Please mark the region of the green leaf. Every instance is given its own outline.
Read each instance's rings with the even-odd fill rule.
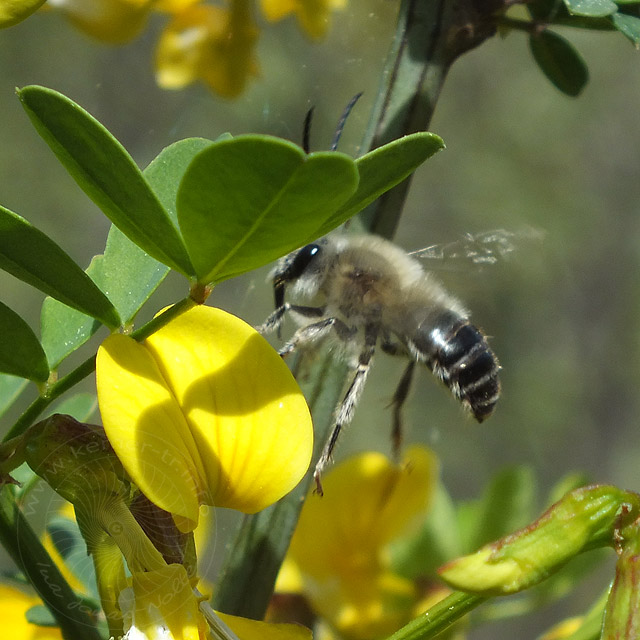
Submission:
[[[64,561],[66,566],[71,570],[75,578],[85,586],[85,592],[98,599],[94,566],[90,556],[87,552],[87,545],[81,534],[79,527],[76,521],[61,513],[52,517],[47,523],[46,530],[54,547]],[[88,606],[92,607],[92,602],[90,598],[85,601]]]
[[[18,95],[35,128],[78,184],[124,234],[156,259],[188,276],[194,273],[180,235],[130,155],[105,127],[70,99],[55,91],[40,86],[29,86],[18,91]]]
[[[531,468],[522,466],[502,470],[494,476],[484,492],[476,508],[475,518],[470,531],[465,531],[466,549],[474,550],[490,541],[495,540],[525,525],[532,517],[536,494],[536,484],[534,474]]]
[[[545,75],[559,90],[568,95],[574,97],[580,94],[588,81],[588,71],[586,65],[580,55],[568,41],[559,35],[548,30],[545,30],[537,34],[532,34],[529,39],[530,47],[534,58]]]
[[[601,17],[611,15],[617,11],[617,4],[611,0],[563,0],[570,14],[593,17]]]
[[[0,268],[66,304],[100,320],[104,324],[113,328],[120,326],[120,319],[116,310],[109,300],[84,271],[53,241],[23,218],[0,205]]]
[[[49,376],[49,368],[45,354],[41,345],[31,328],[20,316],[4,304],[0,302],[0,372],[21,377],[38,382],[46,382]]]
[[[270,262],[306,242],[325,222],[357,189],[358,177],[353,159],[338,152],[323,152],[307,155],[293,143],[267,136],[249,135],[214,143],[195,157],[181,183],[177,198],[179,224],[199,281],[203,283],[215,283]]]
[[[631,41],[636,47],[640,47],[640,18],[620,12],[618,12],[610,16],[611,21],[615,28]]]
[[[94,258],[87,271],[98,284],[106,291],[118,310],[124,323],[131,323],[136,314],[168,274],[168,267],[154,259],[127,238],[115,225],[109,232],[104,255]],[[48,298],[43,304],[41,322],[42,341],[50,363],[55,367],[67,356],[87,341],[98,330],[99,325],[90,318]],[[197,153],[212,143],[203,139],[186,139],[173,144],[163,150],[144,171],[145,177],[170,215],[175,219],[175,204],[178,184],[188,165]]]
[[[154,158],[144,171],[144,176],[167,212],[175,227],[179,229],[176,207],[177,194],[180,182],[189,166],[197,154],[216,143],[210,140],[202,138],[188,138],[176,142],[163,149],[159,155]],[[225,134],[217,140],[224,140],[231,139],[230,134]]]
[[[356,160],[356,164],[360,177],[357,192],[331,216],[327,220],[314,236],[306,239],[307,243],[327,233],[357,213],[381,195],[406,178],[419,166],[438,151],[444,148],[444,143],[439,136],[426,132],[419,132],[405,136],[372,151]]]
[[[426,516],[424,524],[416,534],[404,537],[393,542],[390,550],[392,569],[398,574],[409,579],[426,578],[434,575],[437,567],[459,555],[463,552],[456,520],[455,509],[450,496],[442,485],[438,484],[434,497],[434,501]]]
[[[46,298],[43,302],[41,310],[41,341],[49,363],[52,369],[56,369],[62,360],[84,343],[100,328],[100,324],[94,319],[51,298]],[[92,270],[90,265],[86,272],[90,274]]]
[[[27,386],[28,382],[22,378],[4,374],[0,374],[0,418],[9,409]]]
[[[58,627],[57,622],[47,607],[43,605],[34,605],[27,610],[25,614],[26,620],[31,624],[42,627]]]

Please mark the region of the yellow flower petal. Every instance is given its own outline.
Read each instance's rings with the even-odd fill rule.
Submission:
[[[295,624],[275,623],[262,622],[218,612],[218,616],[230,627],[237,636],[243,640],[312,640],[312,634],[310,630],[300,625]]]
[[[205,640],[207,636],[205,619],[199,610],[199,603],[193,591],[185,569],[182,565],[172,564],[161,569],[142,573],[134,573],[131,578],[131,587],[121,592],[120,599],[126,633],[125,638],[131,637],[140,640]]]
[[[200,459],[195,449],[185,417],[171,392],[167,387],[157,364],[145,346],[126,336],[112,334],[99,348],[96,365],[98,397],[105,432],[127,472],[145,495],[161,508],[197,523],[199,502],[206,490],[200,481],[201,471],[194,467]]]
[[[330,25],[331,12],[336,9],[343,9],[346,5],[346,0],[261,0],[261,9],[266,19],[271,22],[279,21],[291,13],[295,14],[301,28],[313,39],[321,39],[326,33]]]
[[[164,12],[172,14],[179,14],[187,8],[198,3],[200,0],[157,0],[154,5],[154,11]]]
[[[397,575],[390,570],[387,549],[389,543],[424,516],[436,485],[438,464],[435,457],[428,449],[413,447],[407,453],[407,458],[402,466],[395,465],[380,453],[365,453],[347,460],[330,471],[324,479],[325,496],[321,499],[310,496],[305,504],[285,562],[287,571],[279,585],[298,587],[297,581],[302,581],[302,591],[309,600],[314,611],[327,621],[345,637],[366,640],[387,635],[411,619],[418,596],[417,589],[411,581]]]
[[[44,4],[45,0],[0,0],[0,28],[10,27],[20,22],[28,17]]]
[[[313,434],[309,411],[295,380],[279,356],[255,330],[239,319],[218,309],[203,306],[193,308],[174,319],[140,345],[126,336],[112,335],[99,348],[97,363],[98,398],[106,432],[125,468],[147,497],[162,508],[191,522],[190,529],[197,521],[199,503],[232,508],[249,513],[260,510],[279,499],[296,485],[304,474],[310,461]]]
[[[249,77],[259,74],[254,52],[258,31],[253,20],[247,0],[232,0],[230,8],[200,4],[189,6],[175,16],[160,36],[156,51],[156,79],[161,88],[178,89],[198,80],[205,82],[209,87],[224,97],[234,97],[242,93]]]
[[[348,459],[329,472],[323,481],[325,497],[321,500],[311,495],[305,504],[290,549],[291,557],[303,571],[317,576],[347,573],[377,564],[382,547],[406,530],[417,517],[424,515],[435,488],[438,468],[435,456],[427,449],[415,447],[409,449],[403,466],[393,465],[383,454],[371,452]],[[323,532],[323,536],[316,536],[319,529]]]
[[[0,618],[2,622],[2,629],[3,637],[22,640],[62,640],[62,635],[60,629],[53,627],[42,627],[29,623],[25,616],[27,611],[35,605],[42,604],[41,600],[35,596],[29,595],[18,589],[5,584],[0,584]]]
[[[76,28],[101,41],[113,44],[118,44],[130,41],[138,35],[144,27],[153,5],[153,0],[49,0],[48,5],[63,12]]]
[[[584,620],[584,616],[578,616],[566,619],[557,624],[552,627],[541,636],[540,636],[539,640],[563,640],[570,637],[581,627]]]
[[[61,573],[66,581],[72,588],[76,592],[86,594],[86,588],[82,581],[79,580],[69,567],[58,551],[49,533],[46,531],[42,537],[42,544]],[[65,502],[63,507],[58,512],[58,517],[62,517],[75,522],[75,516],[73,506],[70,502]]]

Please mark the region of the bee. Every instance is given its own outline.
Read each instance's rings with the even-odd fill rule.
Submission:
[[[493,414],[500,395],[500,365],[483,332],[471,323],[468,312],[460,301],[448,293],[431,272],[426,271],[418,258],[455,258],[462,256],[480,265],[497,261],[507,256],[513,248],[512,234],[506,230],[466,237],[462,242],[432,246],[410,255],[391,242],[373,235],[332,235],[304,246],[281,259],[271,274],[276,309],[258,329],[261,333],[279,332],[285,315],[290,314],[301,326],[279,351],[283,357],[304,346],[322,340],[331,340],[340,346],[340,352],[352,370],[352,377],[343,399],[336,409],[333,428],[315,468],[316,493],[322,495],[321,475],[328,464],[342,428],[350,422],[367,378],[375,351],[379,348],[385,353],[406,358],[408,362],[391,401],[393,412],[392,442],[395,454],[399,452],[402,436],[401,410],[409,392],[416,364],[424,364],[479,423]],[[294,302],[285,301],[285,294],[291,298]]]

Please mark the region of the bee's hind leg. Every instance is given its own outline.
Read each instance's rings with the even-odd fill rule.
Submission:
[[[323,492],[321,481],[321,475],[329,463],[338,438],[343,426],[350,422],[367,378],[374,353],[379,331],[378,324],[370,324],[365,327],[365,338],[363,348],[358,358],[358,364],[352,381],[338,409],[335,423],[332,431],[323,449],[314,471],[314,478],[316,485],[316,493],[322,496]],[[337,334],[340,335],[340,329]],[[347,329],[343,324],[343,328]]]
[[[394,458],[399,461],[403,436],[402,413],[402,409],[410,390],[415,368],[416,361],[412,359],[409,362],[394,393],[392,400],[390,404],[393,408],[392,437],[392,445]]]

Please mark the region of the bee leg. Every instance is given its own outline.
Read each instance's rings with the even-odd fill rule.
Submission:
[[[408,396],[412,382],[416,361],[410,360],[394,393],[391,403],[393,408],[392,437],[392,445],[394,458],[398,461],[400,457],[400,452],[403,434],[402,421],[402,408]]]
[[[292,312],[297,313],[308,318],[321,317],[324,313],[324,307],[313,307],[294,305],[287,302],[278,308],[272,313],[268,317],[262,324],[255,328],[261,334],[266,334],[278,330],[278,335],[286,312]]]
[[[352,381],[339,407],[335,424],[319,458],[314,471],[314,478],[316,485],[316,493],[322,496],[323,492],[321,481],[321,476],[324,470],[329,463],[338,438],[343,426],[349,423],[352,419],[355,407],[361,394],[370,369],[371,362],[374,354],[380,326],[376,324],[370,324],[365,327],[365,338],[363,348],[358,359],[358,364]],[[336,329],[339,336],[341,330],[348,329],[344,324],[339,323],[343,325],[341,329]]]
[[[333,328],[336,327],[339,336],[345,330],[349,331],[347,327],[341,321],[334,317],[330,317],[298,329],[291,339],[278,352],[283,358],[293,351],[302,343],[309,342],[321,338]],[[313,316],[322,315],[324,309],[319,309],[308,307],[292,307],[292,310],[298,311],[300,309],[314,310]],[[317,311],[321,312],[318,314],[314,313]]]

